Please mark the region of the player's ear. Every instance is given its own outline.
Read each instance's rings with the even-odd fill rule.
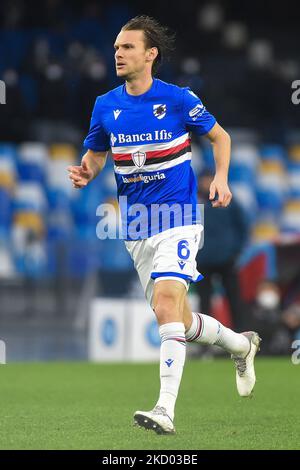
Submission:
[[[147,59],[150,61],[154,61],[158,54],[158,50],[157,47],[151,47],[153,48],[149,48],[147,52]]]

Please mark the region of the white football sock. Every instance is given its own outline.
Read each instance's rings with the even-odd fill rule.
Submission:
[[[210,316],[203,314],[192,312],[193,320],[190,329],[186,333],[186,339],[189,343],[194,341],[203,344],[213,344],[221,347],[231,354],[245,356],[249,351],[249,341],[244,335],[237,333],[224,326],[217,320]]]
[[[160,326],[159,331],[161,337],[160,360],[160,384],[161,382],[160,394],[157,405],[166,408],[167,413],[173,421],[174,417],[174,410],[185,361],[186,351],[186,344],[184,324],[179,322],[172,322]]]

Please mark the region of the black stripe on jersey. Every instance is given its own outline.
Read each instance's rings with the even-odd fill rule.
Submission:
[[[167,155],[162,157],[156,157],[147,159],[143,166],[146,166],[152,164],[165,162],[170,161],[179,157],[183,155],[188,152],[191,152],[191,146],[190,144],[175,153]],[[136,165],[134,165],[132,160],[127,160],[121,161],[123,160],[119,160],[114,162],[116,166],[125,167],[130,166],[134,167]]]

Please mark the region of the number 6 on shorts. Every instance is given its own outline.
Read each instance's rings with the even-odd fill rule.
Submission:
[[[184,260],[188,259],[190,255],[190,251],[188,247],[189,244],[187,240],[180,240],[182,241],[178,242],[178,248],[177,253],[179,258]]]

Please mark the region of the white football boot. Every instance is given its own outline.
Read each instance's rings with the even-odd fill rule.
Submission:
[[[155,406],[153,410],[149,411],[136,411],[134,415],[134,424],[144,428],[148,430],[152,430],[159,434],[174,434],[175,430],[173,422],[169,416],[168,416],[165,408],[160,406]]]
[[[244,358],[240,356],[232,355],[230,356],[234,361],[236,369],[236,383],[238,392],[240,396],[246,397],[250,396],[253,390],[256,380],[254,365],[254,359],[256,354],[259,350],[261,339],[256,332],[251,331],[242,333],[249,341],[250,348],[248,353]]]

